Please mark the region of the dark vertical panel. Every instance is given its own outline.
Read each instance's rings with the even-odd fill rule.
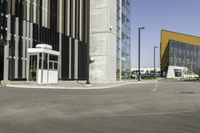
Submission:
[[[14,79],[15,69],[15,62],[14,58],[15,54],[15,40],[14,36],[15,32],[15,17],[13,16],[11,16],[11,31],[10,29],[11,33],[11,39],[9,43],[10,43],[9,48],[9,57],[10,55],[9,62],[9,74],[10,72],[9,78],[10,80]]]
[[[3,16],[1,14],[4,14],[2,10],[2,4],[4,4],[0,1],[0,27],[3,27],[2,26]],[[3,32],[2,28],[0,28],[0,39],[3,39],[2,38],[2,30]],[[0,41],[1,41],[2,40],[0,40]]]
[[[4,46],[5,40],[4,36],[5,24],[4,25],[5,21],[5,1],[1,1],[3,2],[0,2],[0,27],[4,27],[2,28],[4,29],[0,28],[0,80],[3,80],[3,75],[4,73],[3,74],[4,67],[4,63],[3,65],[4,61]]]
[[[68,80],[69,78],[69,52],[66,51],[69,51],[69,44],[68,46],[69,42],[69,38],[67,36],[63,35],[62,36],[62,43],[63,41],[62,46],[62,52],[63,50],[61,57],[62,55],[62,65],[61,63],[62,67],[62,80]]]
[[[67,25],[67,19],[66,14],[67,6],[66,8],[67,4],[66,6],[67,1],[65,0],[63,1],[64,7],[64,11],[63,15],[64,19],[63,18],[64,23],[63,27],[64,26],[63,28],[65,29],[63,30],[65,34],[67,33],[66,29]],[[62,22],[61,21],[61,23],[62,23]]]
[[[72,34],[73,32],[73,1],[75,0],[70,0],[70,11],[69,9],[70,13],[70,18],[69,16],[70,20],[70,27],[69,32],[70,30],[70,36],[74,35]]]
[[[83,79],[82,80],[87,78],[87,72],[88,74],[87,67],[87,56],[86,52],[87,50],[87,46],[84,42],[80,42],[79,45],[79,79]]]
[[[30,0],[30,10],[29,8],[30,12],[30,22],[33,23],[33,17],[34,19],[33,14],[33,0]]]
[[[4,66],[3,61],[4,63],[4,45],[2,40],[0,40],[0,80],[3,80],[3,76]]]
[[[80,0],[76,0],[76,16],[75,20],[76,24],[75,29],[75,33],[76,39],[79,39],[79,32],[80,18],[79,20],[80,16]]]
[[[39,15],[40,15],[39,19],[40,17],[39,22],[39,28],[38,31],[39,29],[38,34],[39,34],[38,37],[39,41],[37,42],[42,43],[42,16],[43,18],[42,13],[42,0],[38,1],[40,2],[39,7]]]
[[[74,79],[74,72],[75,58],[74,54],[75,52],[75,41],[76,40],[72,39],[71,44],[71,78]]]
[[[18,49],[19,53],[18,51],[19,55],[19,60],[18,65],[19,63],[18,68],[18,77],[21,78],[22,78],[22,58],[21,60],[22,56],[22,51],[23,47],[22,49],[23,40],[22,42],[23,30],[23,2],[24,1],[20,0],[18,4],[19,6],[19,11],[18,9],[19,13],[20,14],[16,13],[19,15],[19,45]]]
[[[15,3],[15,16],[18,17],[19,17],[19,0],[16,0]]]
[[[52,45],[54,50],[58,49],[56,45],[60,45],[58,44],[56,44],[56,40],[58,39],[57,36],[57,1],[53,0],[51,0],[51,8],[50,23],[50,38],[48,38],[52,41],[50,41]]]
[[[11,14],[11,10],[12,10],[11,6],[12,6],[11,2],[13,1],[9,0],[7,2],[7,6],[6,4],[7,8],[7,14]]]
[[[86,15],[86,0],[82,0],[83,4],[82,5],[82,14],[83,18],[82,23],[82,34],[81,32],[82,36],[81,34],[83,42],[86,42],[85,37],[86,34],[84,34],[86,31],[86,25],[85,27],[86,23],[86,18],[87,20]]]

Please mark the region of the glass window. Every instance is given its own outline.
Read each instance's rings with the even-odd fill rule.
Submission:
[[[44,53],[43,62],[43,69],[48,69],[48,54]]]
[[[53,68],[53,62],[49,62],[49,70],[52,70]]]
[[[181,70],[179,69],[174,69],[175,77],[181,77],[182,75]]]
[[[58,64],[56,63],[54,63],[54,70],[58,70]]]
[[[40,53],[39,56],[39,69],[42,69],[42,53]]]

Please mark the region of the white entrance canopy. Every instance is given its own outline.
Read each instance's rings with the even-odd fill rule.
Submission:
[[[28,49],[28,53],[27,76],[28,77],[27,80],[29,82],[34,82],[38,84],[57,84],[58,82],[58,67],[59,69],[58,59],[60,55],[60,52],[52,50],[52,46],[45,44],[40,44],[36,45],[36,48],[30,48]]]
[[[60,55],[60,52],[52,50],[52,46],[45,44],[39,44],[35,46],[37,47],[35,48],[29,48],[28,50],[28,54],[32,54],[37,53],[35,54],[40,53],[45,53],[58,56]]]

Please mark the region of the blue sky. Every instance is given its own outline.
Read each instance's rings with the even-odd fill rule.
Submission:
[[[177,32],[198,36],[200,36],[200,0],[132,0],[132,38],[131,42],[132,48],[131,47],[132,55],[132,67],[137,67],[138,65],[138,27],[143,26],[147,29],[142,31],[141,36],[141,67],[153,67],[153,48],[156,44],[156,46],[160,46],[160,33],[161,29],[164,29]],[[157,49],[156,56],[156,66],[159,67],[160,61],[160,54],[159,49]]]

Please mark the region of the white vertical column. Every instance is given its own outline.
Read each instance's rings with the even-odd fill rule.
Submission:
[[[63,0],[59,0],[59,8],[60,6],[59,11],[59,23],[58,21],[59,25],[59,50],[60,54],[59,59],[59,79],[63,78],[62,77],[62,35],[63,31],[62,33],[63,29]]]
[[[82,28],[83,18],[83,14],[82,16],[83,10],[82,12],[83,8],[82,5],[83,7],[82,0],[80,0],[80,4],[79,2],[80,6],[79,15],[80,18],[79,19],[80,22],[79,23],[79,38],[81,42],[83,38],[82,37]]]
[[[48,25],[48,21],[47,23],[48,19],[48,0],[45,0],[45,6],[44,4],[45,8],[45,26],[47,29]]]
[[[48,22],[47,24],[48,18],[48,0],[42,0],[42,26],[44,27],[48,27]]]
[[[78,40],[75,40],[75,46],[74,59],[74,78],[77,79],[78,79]]]
[[[72,9],[73,13],[73,23],[72,21],[73,25],[72,30],[73,28],[72,33],[72,37],[75,38],[75,28],[76,22],[75,21],[76,15],[75,17],[76,7],[76,0],[73,0],[73,11]]]
[[[67,10],[68,8],[67,15],[68,13],[67,18],[67,34],[69,37],[70,33],[70,0],[67,0],[68,4],[67,3],[67,7],[68,5]]]
[[[26,0],[27,2],[27,21],[30,21],[30,0]]]
[[[59,13],[59,32],[62,33],[63,27],[63,18],[62,20],[63,14],[63,0],[59,0],[59,8],[60,6]]]
[[[62,35],[60,32],[59,37],[59,50],[60,54],[59,59],[59,64],[58,62],[59,66],[59,77],[61,80],[62,76],[62,64],[61,66],[62,62]]]
[[[18,46],[19,42],[19,34],[18,36],[19,32],[19,27],[18,29],[19,25],[19,18],[16,18],[15,21],[15,78],[18,78],[18,62],[19,58],[18,56],[19,44]]]
[[[33,23],[30,23],[30,43],[29,47],[32,48],[33,46]]]
[[[72,45],[71,36],[69,39],[69,78],[70,80],[72,75],[71,74],[72,69],[71,71],[72,62],[72,58],[71,60],[72,56],[71,55],[72,53],[71,48],[72,50]]]
[[[45,13],[44,8],[45,0],[42,0],[42,28],[45,24],[44,20],[45,22]]]
[[[36,23],[36,15],[37,17],[36,13],[38,13],[36,11],[37,7],[36,9],[37,3],[36,5],[36,0],[33,0],[33,23]]]
[[[28,72],[26,71],[27,69],[27,63],[28,51],[27,53],[28,49],[29,47],[30,49],[30,22],[26,22],[26,38],[25,43],[26,41],[25,48],[25,52],[24,50],[25,56],[24,63],[24,67],[23,72],[24,70],[24,76],[28,75],[26,73]]]
[[[25,68],[26,70],[25,65],[26,67],[25,63],[26,51],[26,38],[27,40],[26,35],[26,22],[24,19],[23,24],[23,38],[22,36],[23,40],[23,44],[22,49],[23,49],[22,60],[22,78],[25,78],[26,74],[25,76],[25,70],[26,72]]]
[[[9,13],[7,16],[7,32],[6,45],[4,47],[4,81],[7,81],[8,79],[9,64],[9,59],[8,61],[9,53],[9,42],[11,38],[9,37],[11,36],[10,32],[10,28],[11,20],[10,21],[11,18]]]
[[[27,27],[26,32],[26,48],[29,48],[30,46],[30,24],[31,23],[27,22],[26,27]],[[26,53],[27,55],[27,49],[25,49]],[[27,57],[27,56],[28,55],[24,56]]]

